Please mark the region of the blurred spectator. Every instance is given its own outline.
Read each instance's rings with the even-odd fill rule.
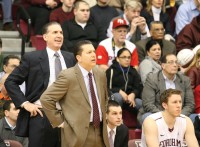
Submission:
[[[199,44],[200,44],[200,13],[199,15],[193,18],[191,22],[184,27],[177,36],[176,42],[176,46],[177,52],[178,52],[183,49],[185,48],[192,49]]]
[[[140,110],[138,115],[138,119],[141,124],[143,123],[144,119],[148,116],[153,113],[159,112],[159,111],[163,110],[161,105],[160,102],[160,94],[167,89],[171,88],[174,89],[180,90],[182,93],[182,111],[181,113],[185,115],[190,117],[193,122],[196,115],[197,114],[192,114],[194,110],[194,98],[192,89],[190,84],[190,80],[186,75],[185,77],[182,73],[178,73],[178,63],[176,55],[172,54],[167,54],[161,58],[161,64],[162,70],[161,70],[156,73],[149,74],[144,85],[142,96],[143,107]]]
[[[18,56],[14,55],[7,55],[9,56],[4,57],[3,62],[3,71],[1,75],[2,76],[4,76],[5,72],[7,74],[13,73],[12,72],[17,66],[19,66],[20,62],[20,58]],[[24,94],[25,92],[25,83],[24,83],[20,85],[20,88]],[[0,81],[1,79],[3,77],[0,77]]]
[[[2,4],[3,16],[3,30],[7,31],[11,31],[14,30],[12,15],[12,4],[13,0],[2,0]]]
[[[171,53],[176,54],[176,48],[174,43],[170,41],[164,39],[164,28],[162,22],[158,21],[153,21],[152,23],[151,21],[150,27],[150,31],[151,37],[150,37],[146,39],[141,40],[137,42],[136,43],[139,59],[140,64],[144,59],[146,55],[145,47],[147,42],[152,39],[157,41],[158,42],[159,42],[161,49],[161,53],[162,51],[161,58],[164,55]]]
[[[123,13],[125,1],[128,1],[126,0],[109,0],[109,1],[108,5],[112,7],[115,7],[118,11],[119,13]]]
[[[4,140],[0,137],[0,147],[7,147],[5,143],[4,144]]]
[[[200,115],[196,116],[195,120],[194,125],[195,134],[199,144],[200,146]]]
[[[95,48],[97,47],[99,42],[107,37],[102,34],[104,33],[97,29],[97,27],[89,20],[90,14],[90,8],[88,4],[84,1],[77,1],[74,6],[74,12],[75,18],[69,21],[65,21],[62,25],[62,27],[64,38],[64,42],[62,48],[64,50],[66,50],[70,52],[73,52],[74,46],[78,41],[84,40],[88,40],[92,42]]]
[[[52,10],[58,7],[61,2],[59,1],[61,0],[21,0],[21,4],[25,7],[27,11],[30,16],[32,25],[34,29],[34,34],[37,35],[41,35],[42,33],[42,29],[45,24],[49,22],[49,17]]]
[[[173,34],[171,30],[170,22],[168,14],[166,12],[165,4],[165,0],[148,0],[147,3],[147,7],[141,11],[141,16],[143,16],[146,20],[147,24],[149,27],[150,29],[150,25],[152,21],[161,21],[163,24],[165,31],[166,34],[174,35]]]
[[[195,16],[199,15],[200,11],[200,1],[198,0],[189,0],[188,2],[181,5],[180,6],[176,14],[175,19],[176,27],[175,32],[177,36],[180,32],[185,26],[186,25],[190,23]]]
[[[61,24],[65,21],[69,20],[74,18],[73,5],[75,1],[76,0],[61,0],[62,4],[62,6],[56,9],[51,12],[49,20],[51,21],[55,21]]]
[[[90,8],[96,5],[97,1],[95,0],[83,0],[89,4]]]
[[[97,4],[96,5],[92,7],[90,11],[91,11],[90,17],[92,21],[95,25],[96,27],[97,25],[98,29],[102,29],[101,30],[104,34],[106,36],[107,29],[109,26],[111,20],[115,17],[119,15],[116,9],[112,7],[108,6],[108,2],[111,0],[97,0]]]
[[[136,69],[134,68],[130,65],[131,61],[131,53],[128,49],[124,48],[123,48],[118,51],[116,59],[114,60],[112,65],[106,71],[107,81],[107,85],[112,99],[116,101],[122,106],[128,107],[132,109],[139,110],[139,109],[142,105],[142,101],[143,100],[139,99],[141,91],[141,82],[140,77]]]
[[[135,42],[142,39],[145,39],[150,36],[149,30],[147,25],[146,22],[145,18],[140,16],[140,13],[142,9],[142,6],[140,2],[136,1],[128,0],[130,1],[127,1],[124,7],[124,14],[121,15],[116,18],[122,18],[126,20],[126,22],[129,26],[129,32],[127,34],[126,38],[132,42],[134,43]],[[107,30],[107,35],[108,37],[112,37],[113,36],[112,31],[113,22],[111,21],[108,29]],[[115,17],[114,19],[116,19]]]
[[[112,63],[112,62],[115,58],[116,57],[119,50],[125,47],[126,48],[131,52],[131,61],[130,65],[136,68],[137,70],[138,66],[138,57],[137,50],[135,44],[131,43],[130,41],[126,40],[126,36],[128,31],[128,26],[125,20],[126,19],[118,18],[119,19],[115,19],[113,22],[112,28],[113,38],[108,38],[99,43],[99,45],[96,51],[96,55],[97,63],[101,69],[107,70]]]
[[[15,105],[14,104],[11,100],[4,102],[3,108],[5,116],[4,118],[0,119],[0,137],[5,140],[15,140],[20,142],[23,146],[24,147],[28,147],[28,138],[15,136],[15,130],[17,118],[19,113],[19,109],[16,109]]]
[[[139,68],[139,74],[140,74],[143,85],[144,85],[144,84],[149,73],[155,73],[159,71],[160,70],[161,70],[160,60],[161,54],[161,48],[159,42],[158,42],[154,40],[149,40],[146,45],[146,51],[147,55],[144,60],[140,63]]]

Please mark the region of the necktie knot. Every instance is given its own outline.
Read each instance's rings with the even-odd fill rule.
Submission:
[[[89,78],[93,77],[92,76],[92,73],[90,71],[88,74]]]
[[[61,56],[57,53],[59,52],[55,52],[54,56],[58,58]]]

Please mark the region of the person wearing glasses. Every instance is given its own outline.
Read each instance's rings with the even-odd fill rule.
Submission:
[[[130,65],[131,61],[131,53],[127,48],[123,48],[118,51],[116,59],[114,60],[112,65],[110,66],[106,72],[107,80],[107,84],[110,94],[110,98],[116,101],[122,106],[128,107],[132,109],[133,108],[137,110],[142,106],[142,101],[143,100],[139,99],[141,91],[141,82],[140,77],[138,73],[135,68],[134,68]]]
[[[194,110],[194,97],[192,89],[190,83],[191,83],[189,77],[186,76],[181,73],[178,72],[179,65],[178,64],[177,57],[173,54],[167,54],[161,58],[161,64],[162,70],[161,70],[156,73],[152,73],[148,75],[143,89],[142,96],[143,107],[140,110],[138,115],[138,119],[141,124],[142,124],[145,118],[151,114],[154,113],[161,111],[163,109],[160,103],[160,96],[163,91],[170,88],[180,90],[182,93],[181,98],[182,96],[182,109],[181,113],[191,118],[193,122],[196,116],[196,114],[192,114]]]

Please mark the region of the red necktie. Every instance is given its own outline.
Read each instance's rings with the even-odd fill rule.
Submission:
[[[100,125],[100,118],[99,111],[98,107],[97,100],[95,93],[93,84],[92,79],[92,73],[89,72],[88,74],[89,78],[89,83],[91,96],[92,100],[93,110],[93,123],[95,127],[99,127]]]

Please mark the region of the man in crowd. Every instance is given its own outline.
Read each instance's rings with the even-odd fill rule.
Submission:
[[[31,52],[24,55],[22,59],[21,64],[10,74],[5,83],[5,86],[16,107],[17,108],[21,108],[17,121],[16,131],[16,135],[21,136],[29,136],[29,147],[59,147],[59,137],[60,133],[58,129],[53,129],[46,116],[43,112],[41,104],[39,99],[41,95],[45,90],[49,86],[54,82],[57,77],[59,72],[63,69],[68,68],[74,66],[75,62],[74,57],[71,53],[65,52],[60,50],[63,42],[63,32],[61,27],[59,23],[55,22],[50,22],[44,26],[43,31],[43,37],[46,42],[47,46],[45,50]],[[19,88],[19,85],[23,83],[24,81],[26,85],[26,91],[25,96]]]
[[[161,70],[156,73],[149,74],[145,83],[144,86],[142,94],[143,106],[139,111],[138,118],[139,122],[142,124],[145,118],[150,114],[158,112],[162,110],[162,106],[160,103],[160,96],[163,91],[170,88],[179,90],[183,93],[181,94],[182,98],[182,109],[181,113],[187,116],[191,116],[189,117],[194,121],[195,114],[192,114],[194,110],[194,98],[192,89],[190,83],[190,79],[182,74],[183,73],[178,73],[178,66],[177,57],[173,54],[167,54],[161,58],[161,62],[162,70]]]
[[[28,147],[28,138],[15,136],[15,129],[18,115],[19,111],[19,109],[15,109],[17,108],[13,105],[15,104],[10,100],[9,100],[5,102],[3,106],[3,109],[5,117],[1,119],[0,120],[0,138],[4,139],[5,140],[15,140],[20,142],[23,146],[24,147]]]
[[[126,48],[131,51],[131,66],[135,67],[137,70],[138,66],[138,56],[136,46],[131,42],[126,39],[126,37],[128,30],[128,26],[125,20],[126,19],[119,18],[114,20],[113,21],[113,28],[112,30],[113,36],[112,38],[108,38],[102,41],[97,48],[96,53],[97,59],[97,63],[101,69],[102,68],[103,70],[107,70],[112,63],[112,62],[115,58],[117,55],[117,53],[120,49],[125,47]]]
[[[138,54],[139,59],[139,63],[140,63],[145,59],[146,53],[146,43],[151,39],[158,41],[160,45],[162,50],[161,53],[161,58],[164,55],[171,53],[176,54],[176,47],[174,43],[170,41],[164,39],[164,35],[165,33],[163,23],[160,21],[152,21],[150,27],[150,31],[151,37],[149,37],[145,39],[141,40],[137,42],[136,43]]]
[[[96,59],[95,50],[91,42],[86,40],[84,40],[77,43],[76,47],[75,56],[78,62],[75,66],[69,69],[62,71],[57,79],[42,95],[40,99],[44,110],[53,127],[61,127],[62,147],[78,147],[82,146],[87,147],[102,147],[109,146],[107,133],[106,128],[106,122],[105,107],[107,104],[107,91],[106,78],[105,73],[100,70],[96,67]],[[56,102],[60,102],[62,113],[60,113],[56,107]]]

